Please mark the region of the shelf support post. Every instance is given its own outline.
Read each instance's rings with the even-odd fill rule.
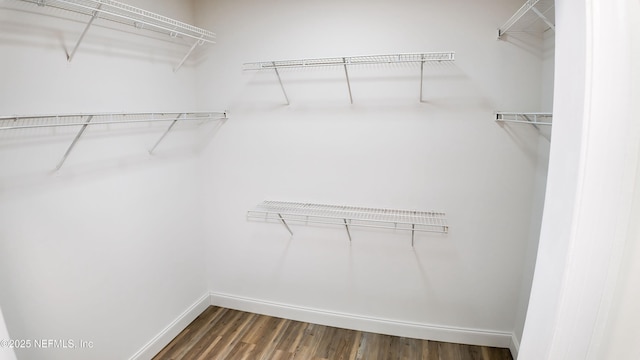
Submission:
[[[282,223],[286,228],[289,233],[293,236],[293,232],[292,231],[289,227],[280,213],[278,213],[278,215]]]
[[[347,62],[346,58],[343,57],[343,64],[346,78],[348,89],[350,101],[351,104],[353,104],[352,89],[351,91],[350,80],[347,66]]]
[[[198,45],[202,45],[204,43],[202,35],[199,39],[197,39],[191,47],[186,54],[178,64],[173,70],[174,73],[178,71],[182,66],[188,58]]]
[[[529,122],[538,130],[539,130],[539,128],[537,124],[537,117],[538,116],[534,115],[534,121],[533,121],[525,114],[521,115]]]
[[[540,1],[538,0],[527,0],[523,5],[503,26],[498,29],[498,36],[499,40],[505,33],[507,33],[510,28],[531,9]]]
[[[350,232],[347,220],[345,219],[343,219],[350,243],[352,242],[352,238]]]
[[[97,8],[94,10],[91,18],[87,24],[86,24],[85,28],[81,34],[75,46],[67,58],[68,62],[71,62],[79,46],[83,40],[86,34],[99,13],[101,8],[102,4],[99,4]]]
[[[425,60],[424,57],[424,53],[422,56],[421,66],[420,85],[420,102],[423,102],[423,87],[424,69]]]
[[[539,16],[544,23],[548,26],[555,32],[555,25],[541,12],[534,6],[533,7],[532,5],[531,10]]]
[[[288,105],[290,105],[290,102],[284,87],[282,81],[277,67],[275,62],[276,61],[272,62],[274,70],[279,82],[281,88],[285,98],[287,106]]]
[[[153,154],[156,148],[171,130],[181,117],[187,114],[179,114],[172,122],[166,130],[154,145],[149,151],[149,154]]]
[[[412,224],[411,237],[411,244],[413,248],[414,246],[415,230],[415,224]]]
[[[86,129],[89,123],[92,119],[94,115],[90,115],[82,126],[80,130],[66,151],[62,158],[57,165],[55,169],[57,171],[61,168],[64,163],[72,150],[75,146],[81,136]]]

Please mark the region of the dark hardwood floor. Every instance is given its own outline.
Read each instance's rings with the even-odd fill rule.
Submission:
[[[187,360],[222,359],[247,359],[334,360],[341,359],[384,360],[512,360],[509,350],[505,349],[439,342],[391,336],[311,324],[217,307],[210,306],[157,355],[154,360],[182,359]]]

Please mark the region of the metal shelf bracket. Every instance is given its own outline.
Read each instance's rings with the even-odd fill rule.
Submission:
[[[344,221],[345,226],[346,230],[349,240],[350,244],[352,242],[352,238],[350,233],[349,226],[347,220],[348,219],[343,219]]]
[[[555,24],[552,23],[539,9],[534,6],[532,6],[531,9],[547,26],[555,32]]]
[[[343,58],[343,63],[347,84],[349,95],[350,103],[353,104],[353,98],[352,94],[351,87],[348,70],[347,66],[348,62],[347,63],[347,58]]]
[[[68,148],[62,158],[56,166],[55,169],[57,171],[61,168],[64,163],[71,152],[82,135],[93,118],[93,115],[89,115],[86,120],[85,124],[83,124],[81,128]]]
[[[423,85],[424,73],[424,69],[425,61],[424,54],[422,54],[422,60],[420,63],[420,70],[421,68],[420,77],[420,94],[419,101],[422,102],[423,102]]]
[[[161,136],[151,149],[149,150],[149,154],[153,154],[153,153],[156,148],[171,130],[178,121],[182,116],[186,115],[187,114],[179,114],[171,123],[164,133]]]
[[[274,61],[273,64],[273,68],[277,77],[279,83],[286,101],[286,105],[290,105],[290,102],[284,87],[282,81],[278,68],[275,63]]]
[[[411,243],[412,247],[414,247],[415,231],[415,224],[411,224]]]
[[[84,38],[89,29],[98,15],[100,10],[103,4],[99,4],[95,10],[93,12],[90,19],[86,25],[84,29],[71,52],[68,56],[67,58],[68,62],[71,62],[77,50]]]
[[[555,25],[548,18],[545,14],[546,11],[541,11],[536,5],[547,3],[549,1],[543,0],[527,0],[515,13],[509,20],[498,29],[498,39],[501,39],[504,34],[505,34],[519,21],[530,11],[534,13],[539,18],[551,29],[555,32]],[[554,7],[553,1],[551,1],[551,5],[547,6],[548,7],[547,11]]]
[[[292,231],[284,219],[281,214],[278,213],[278,218],[279,216],[280,220],[290,234],[291,235],[293,236],[293,232]]]
[[[201,37],[195,41],[191,47],[185,55],[173,70],[175,72],[174,73],[178,71],[186,61],[195,49],[196,47],[204,44],[203,38]]]

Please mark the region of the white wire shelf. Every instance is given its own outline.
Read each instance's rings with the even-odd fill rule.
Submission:
[[[243,64],[243,70],[256,70],[280,68],[297,68],[327,66],[360,65],[365,64],[382,64],[405,63],[418,63],[430,61],[451,61],[455,60],[455,52],[433,52],[431,53],[418,53],[358,56],[344,57],[323,58],[292,60],[286,60],[255,62],[247,63]]]
[[[502,38],[502,36],[511,31],[517,32],[539,30],[543,31],[549,29],[555,31],[555,11],[555,0],[527,0],[506,23],[501,26],[498,30],[498,38]],[[542,23],[544,28],[540,29],[540,26],[535,26]]]
[[[243,71],[274,70],[288,106],[290,103],[286,92],[278,69],[293,68],[301,68],[331,66],[339,66],[344,68],[350,101],[353,105],[353,98],[352,94],[348,66],[371,64],[421,63],[420,90],[420,102],[423,98],[423,90],[424,64],[428,62],[450,62],[455,60],[455,53],[451,51],[447,52],[406,53],[398,54],[376,55],[353,56],[291,60],[264,61],[243,63]]]
[[[333,205],[276,201],[264,201],[251,210],[247,212],[247,219],[282,222],[292,236],[293,233],[287,222],[314,223],[344,226],[351,242],[349,227],[353,226],[378,228],[411,231],[413,244],[415,232],[425,232],[448,233],[448,227],[445,212],[388,209]]]
[[[529,124],[535,126],[539,125],[552,126],[552,113],[532,112],[533,113],[503,112],[497,112],[496,114],[495,121],[500,122],[520,123]]]
[[[193,43],[190,49],[173,71],[178,70],[197,46],[206,43],[214,43],[215,33],[168,17],[112,0],[21,0],[41,6],[47,6],[82,14],[89,16],[86,26],[73,49],[68,56],[69,62],[74,57],[75,53],[94,20],[101,19],[128,25],[136,28],[163,33],[174,38],[184,38],[191,39]]]
[[[163,122],[170,123],[162,135],[149,151],[151,155],[162,141],[177,123],[188,122],[199,122],[218,121],[227,119],[226,112],[135,112],[131,113],[87,113],[65,114],[19,115],[0,116],[0,131],[64,127],[81,127],[75,137],[55,169],[59,170],[62,166],[84,132],[88,126]]]

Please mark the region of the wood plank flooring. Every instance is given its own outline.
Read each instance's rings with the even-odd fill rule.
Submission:
[[[294,360],[452,360],[513,360],[508,349],[476,346],[439,342],[391,336],[324,326],[210,306],[157,355],[152,359],[157,360],[181,359],[186,360],[235,359]]]

